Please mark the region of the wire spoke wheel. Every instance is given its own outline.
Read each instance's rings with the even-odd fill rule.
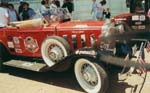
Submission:
[[[53,36],[46,38],[43,42],[41,47],[41,51],[42,57],[46,64],[50,67],[54,66],[56,64],[62,60],[69,55],[70,48],[68,42],[61,37],[56,36]]]
[[[104,89],[106,89],[108,84],[106,83],[108,83],[107,79],[107,75],[104,69],[99,65],[95,63],[92,63],[90,60],[83,58],[79,59],[78,59],[75,64],[75,75],[79,84],[86,92],[91,93],[103,93],[107,90]]]

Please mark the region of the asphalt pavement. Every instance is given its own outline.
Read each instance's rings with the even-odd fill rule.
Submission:
[[[8,67],[7,67],[5,71],[0,73],[0,93],[82,93],[84,92],[78,84],[74,75],[73,69],[71,69],[65,72],[60,73],[52,72],[53,71],[47,72],[43,72],[37,73],[39,72],[34,72],[26,70]],[[139,90],[142,93],[149,93],[150,85],[150,72],[147,73],[147,75],[144,86],[142,86],[145,74],[141,75],[141,76],[138,74],[131,74],[131,75],[127,77],[125,81],[119,81],[118,78],[118,74],[115,74],[120,70],[115,70],[111,69],[113,70],[109,73],[110,83],[109,90],[108,88],[109,93],[140,93]]]

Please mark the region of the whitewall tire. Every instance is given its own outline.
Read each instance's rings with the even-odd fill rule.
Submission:
[[[52,36],[47,38],[43,41],[41,48],[41,51],[42,57],[46,64],[50,67],[54,66],[56,64],[62,60],[69,55],[70,51],[70,48],[68,43],[64,38],[56,36]]]
[[[75,64],[75,68],[74,69],[76,78],[79,84],[86,92],[91,93],[105,93],[108,86],[108,78],[105,70],[99,65],[95,63],[93,63],[89,60],[84,58],[81,58],[77,60]]]

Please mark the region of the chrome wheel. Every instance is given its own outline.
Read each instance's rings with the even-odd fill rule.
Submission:
[[[41,49],[41,51],[42,57],[46,64],[50,67],[54,66],[54,65],[62,60],[69,55],[70,48],[68,43],[67,42],[67,41],[60,37],[56,36],[52,36],[50,37],[45,39],[42,44]]]
[[[81,75],[82,77],[88,84],[92,86],[96,86],[98,82],[98,78],[95,71],[94,72],[94,68],[89,64],[86,63],[82,65],[81,70]]]

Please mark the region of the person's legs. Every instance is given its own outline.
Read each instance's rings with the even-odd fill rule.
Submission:
[[[101,13],[97,13],[96,15],[96,19],[100,21],[104,20],[103,19],[103,14]]]
[[[93,20],[97,20],[96,14],[97,13],[93,12],[92,17]]]

